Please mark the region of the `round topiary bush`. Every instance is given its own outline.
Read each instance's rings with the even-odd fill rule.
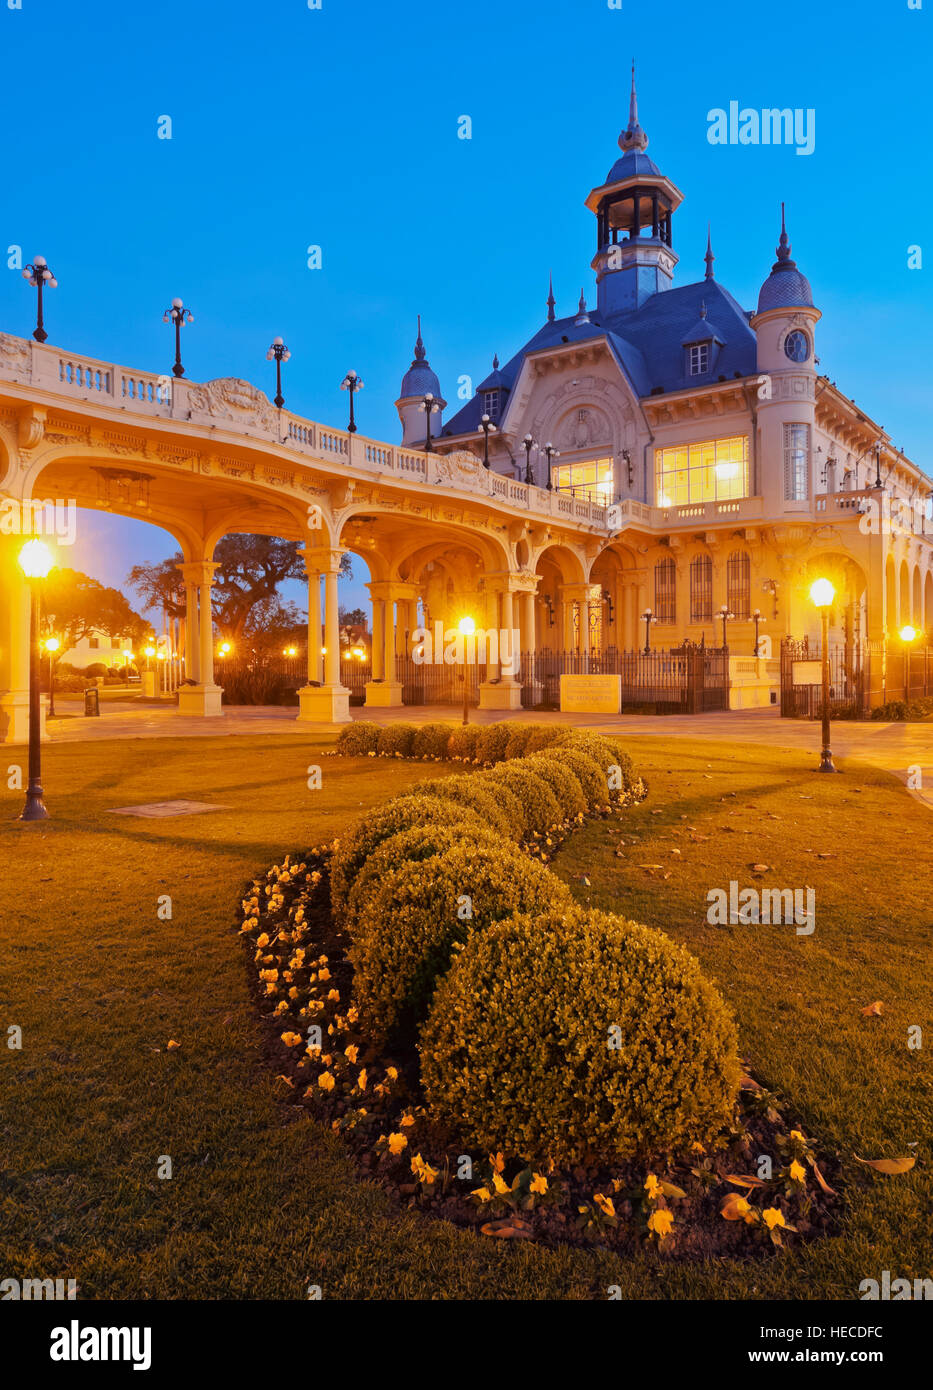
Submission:
[[[373,722],[355,721],[342,727],[337,737],[336,752],[348,756],[365,756],[372,752],[376,752],[381,727]]]
[[[574,905],[544,915],[516,917],[471,935],[439,985],[421,1035],[421,1073],[430,1111],[486,1152],[501,1150],[530,1162],[615,1162],[710,1140],[731,1115],[739,1077],[736,1028],[719,994],[702,975],[696,960],[660,932],[602,913],[588,912]]]
[[[510,732],[506,741],[504,757],[506,761],[523,757],[535,726],[516,721],[512,723]]]
[[[415,727],[405,723],[397,722],[380,727],[377,742],[377,751],[380,756],[386,756],[407,757],[411,756],[415,734]]]
[[[542,912],[555,901],[571,902],[566,887],[543,867],[509,845],[493,846],[479,836],[445,852],[416,863],[401,858],[399,866],[385,875],[381,886],[366,895],[365,908],[355,916],[349,957],[354,967],[354,995],[374,1029],[393,1041],[410,1041],[425,1014],[438,977],[447,970],[454,945],[515,912]]]
[[[551,761],[555,761],[569,769],[579,782],[589,810],[608,805],[610,798],[607,778],[600,765],[587,753],[568,745],[558,744],[543,750],[535,757]]]
[[[344,914],[344,922],[351,936],[355,936],[355,926],[368,911],[369,900],[373,893],[380,891],[388,875],[404,863],[424,861],[464,843],[483,844],[493,849],[501,844],[501,836],[477,822],[475,818],[466,815],[460,820],[452,823],[419,825],[396,833],[383,840],[366,858],[349,889]]]
[[[528,768],[523,759],[499,764],[480,775],[482,785],[495,788],[497,793],[502,788],[513,793],[519,804],[519,811],[524,820],[522,838],[535,834],[542,834],[560,823],[563,818],[559,804],[548,782],[533,769]]]
[[[386,839],[402,830],[425,824],[450,825],[469,819],[473,813],[451,801],[432,796],[416,794],[395,799],[369,812],[337,843],[331,858],[330,881],[332,910],[338,921],[342,919],[351,886],[367,857]]]
[[[416,728],[412,748],[412,757],[430,760],[439,760],[447,758],[447,747],[453,726],[440,723],[432,723]]]
[[[452,801],[475,812],[483,823],[493,828],[504,838],[515,841],[522,839],[525,820],[520,803],[513,793],[502,787],[493,790],[477,775],[465,774],[441,778],[422,783],[403,795],[428,795]]]
[[[449,737],[447,747],[447,757],[453,760],[473,762],[477,755],[476,751],[478,738],[480,730],[476,725],[469,724],[454,727]]]
[[[557,745],[575,748],[586,753],[595,760],[607,775],[611,768],[618,767],[622,785],[617,790],[631,791],[635,783],[635,772],[631,757],[617,741],[609,737],[586,730],[573,729],[564,731],[565,737],[560,740]]]
[[[565,821],[573,820],[586,813],[587,803],[579,780],[574,773],[565,763],[559,760],[527,755],[522,761],[521,766],[532,771],[548,783],[558,802],[561,812],[561,819]]]
[[[567,731],[562,725],[536,725],[530,726],[533,731],[525,747],[525,756],[529,756],[551,746],[560,741],[562,737]]]
[[[475,757],[478,762],[485,765],[492,765],[504,760],[510,731],[509,723],[503,721],[499,721],[492,724],[481,727],[478,734]]]

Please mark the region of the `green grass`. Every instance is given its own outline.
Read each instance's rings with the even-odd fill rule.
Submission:
[[[606,822],[577,831],[554,864],[580,898],[662,928],[693,949],[738,1013],[743,1052],[823,1150],[842,1157],[846,1204],[839,1234],[761,1262],[679,1265],[650,1251],[624,1263],[614,1255],[496,1242],[396,1211],[384,1193],[354,1177],[339,1141],[276,1098],[233,921],[242,882],[287,850],[322,842],[403,785],[438,774],[437,764],[330,759],[304,736],[274,736],[59,744],[45,751],[45,783],[53,820],[37,828],[0,823],[5,879],[0,994],[0,1270],[4,1277],[74,1277],[82,1298],[304,1298],[311,1282],[329,1298],[602,1298],[611,1282],[635,1298],[853,1298],[865,1277],[930,1275],[933,1270],[929,1160],[931,1094],[928,1052],[907,1049],[907,1026],[918,1023],[933,1040],[928,877],[930,813],[885,774],[849,764],[844,778],[815,778],[800,754],[652,736],[631,741],[637,764],[650,777],[651,795],[622,825],[644,838],[619,858]],[[806,939],[783,927],[710,927],[705,920],[707,890],[735,878],[745,887],[754,861],[772,865],[771,886],[815,886],[817,932]],[[176,821],[109,816],[108,808],[177,797],[212,801],[230,809]],[[916,1152],[917,1169],[896,1179],[877,1176],[852,1159]],[[307,766],[324,764],[323,790],[306,790]],[[23,1051],[2,1045],[9,1024],[23,1027]],[[157,900],[172,895],[173,920],[158,920]],[[886,1008],[881,1018],[863,1018],[861,1008],[879,998]],[[172,1180],[156,1177],[161,1154],[173,1159]],[[6,791],[6,812],[17,815],[23,793]],[[650,876],[640,864],[669,865],[669,879]]]

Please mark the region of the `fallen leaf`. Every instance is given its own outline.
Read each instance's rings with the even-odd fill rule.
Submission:
[[[676,1199],[685,1199],[687,1195],[684,1190],[672,1183],[663,1180],[660,1185],[661,1189],[665,1196]]]
[[[818,1183],[823,1192],[828,1195],[836,1195],[835,1190],[827,1183],[815,1161],[811,1161],[811,1167]]]
[[[864,1160],[854,1155],[856,1161],[870,1167],[876,1171],[889,1175],[899,1175],[908,1171],[915,1165],[916,1159],[913,1155],[895,1159]]]
[[[180,1048],[181,1044],[174,1039],[170,1039],[166,1045],[166,1050],[174,1050]]]
[[[741,1074],[739,1085],[739,1089],[743,1090],[747,1090],[755,1092],[760,1092],[762,1088],[759,1083],[747,1074]]]
[[[771,866],[761,863],[756,863],[752,865],[753,872],[761,873],[770,871]]]
[[[482,1234],[502,1238],[509,1238],[532,1239],[532,1232],[531,1227],[517,1219],[511,1217],[483,1224],[480,1229]]]
[[[720,1208],[720,1214],[725,1220],[732,1221],[745,1221],[745,1213],[739,1209],[739,1203],[744,1199],[737,1193],[730,1193],[724,1198]]]
[[[882,1001],[877,1000],[860,1010],[863,1016],[880,1016],[883,1012],[883,1005]]]
[[[764,1182],[756,1177],[749,1175],[725,1174],[722,1179],[735,1185],[748,1188],[763,1187],[765,1186]]]

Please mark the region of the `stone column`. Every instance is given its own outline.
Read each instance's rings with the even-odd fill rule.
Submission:
[[[522,649],[533,655],[537,648],[536,625],[536,597],[534,592],[527,592],[521,596],[521,606],[523,611],[522,630]]]
[[[211,606],[211,587],[216,564],[207,558],[184,563],[179,566],[186,585],[186,679],[196,683],[179,686],[179,714],[215,717],[223,713],[221,706],[222,689],[214,682],[213,659],[213,636]],[[196,661],[196,671],[192,672],[189,667],[189,651]]]
[[[501,572],[497,574],[487,574],[486,581],[487,592],[493,596],[498,617],[499,658],[496,679],[490,679],[487,667],[487,680],[480,684],[479,709],[521,709],[521,681],[514,662],[504,668],[502,658],[502,630],[508,631],[507,656],[512,659],[512,632],[515,626],[514,615],[514,594],[523,590],[527,582],[527,576]]]
[[[324,643],[323,682],[319,685],[308,685],[299,690],[299,721],[332,724],[349,723],[349,691],[340,683],[340,655],[338,601],[338,577],[343,551],[338,548],[305,546],[303,552],[309,583],[309,680],[313,669],[320,673],[320,575],[324,576]],[[316,639],[313,644],[316,658],[312,651],[312,638]]]
[[[28,537],[17,535],[0,535],[0,590],[4,598],[0,606],[0,744],[24,743],[28,742],[30,597],[28,583],[19,564],[18,555]],[[39,707],[44,722],[44,702]]]
[[[373,601],[372,678],[367,684],[365,701],[366,707],[393,708],[402,706],[402,683],[397,678],[395,657],[398,645],[394,606],[398,602],[400,624],[407,604],[413,603],[416,598],[416,590],[413,584],[385,580],[369,582],[368,587]]]
[[[321,593],[320,574],[317,570],[308,570],[308,643],[307,658],[308,680],[309,685],[320,685],[323,681],[322,658],[321,652],[322,638]]]

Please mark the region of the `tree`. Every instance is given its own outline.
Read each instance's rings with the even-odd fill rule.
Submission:
[[[357,608],[349,610],[340,607],[339,612],[339,622],[341,626],[354,627],[358,627],[368,630],[369,622],[366,612],[361,608]]]
[[[83,638],[102,631],[114,638],[127,638],[136,645],[152,634],[152,625],[134,611],[123,593],[116,589],[104,586],[86,574],[72,569],[55,567],[50,573],[43,586],[43,602],[47,622],[61,638],[64,650],[70,648]]]
[[[261,633],[276,632],[294,625],[301,615],[295,604],[279,598],[278,589],[282,582],[305,579],[304,561],[297,542],[266,536],[234,533],[223,537],[215,547],[214,558],[217,567],[212,588],[212,608],[215,626],[234,643]],[[184,580],[178,567],[184,559],[177,551],[173,557],[153,565],[137,565],[130,570],[127,581],[142,597],[146,607],[164,607],[172,616],[185,617],[186,607]],[[349,554],[344,554],[339,572],[343,577],[352,577]]]

